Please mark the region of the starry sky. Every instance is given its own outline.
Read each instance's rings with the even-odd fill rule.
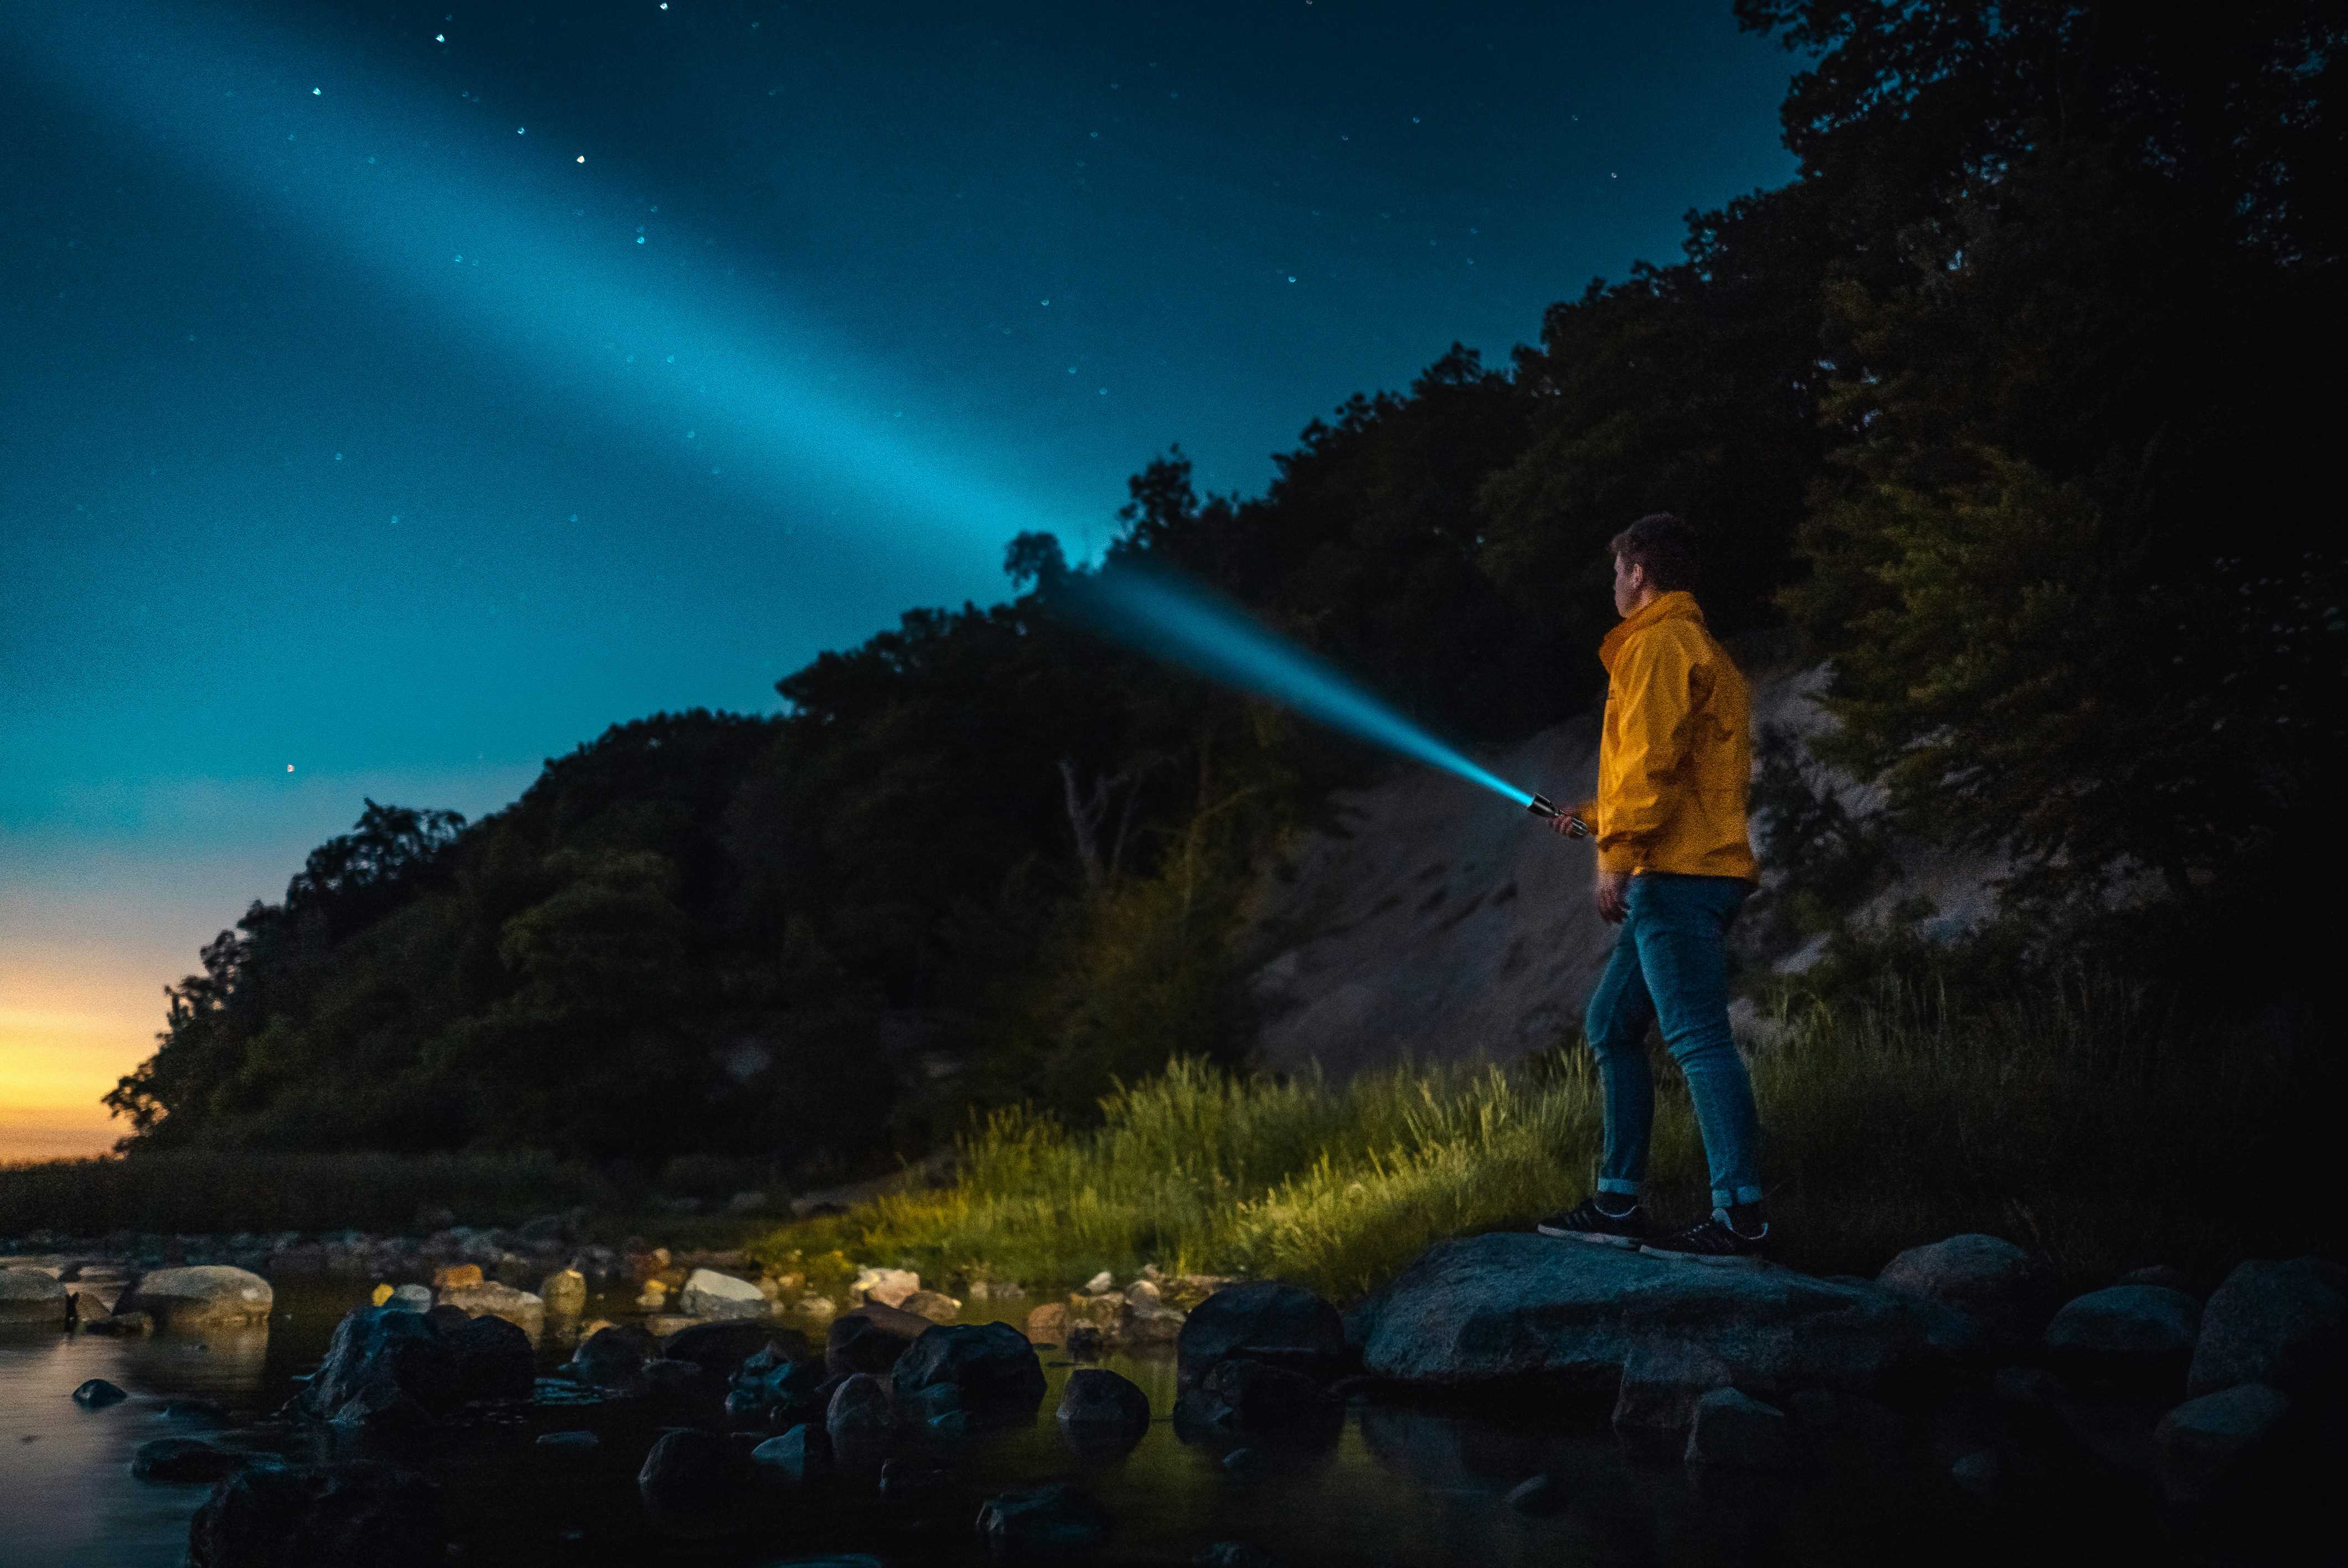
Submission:
[[[922,604],[1000,598],[1002,546],[1021,528],[1052,528],[1077,552],[1107,539],[1130,473],[1179,442],[1206,490],[1256,492],[1305,423],[1354,393],[1401,387],[1457,339],[1502,363],[1551,302],[1678,251],[1684,213],[1791,177],[1775,118],[1793,58],[1735,28],[1725,0],[1424,5],[1406,0],[852,5],[718,0],[452,5],[83,0],[0,11],[4,374],[0,376],[0,1159],[98,1151],[116,1135],[96,1099],[151,1049],[168,983],[254,898],[278,898],[309,847],[353,825],[365,798],[483,815],[515,798],[541,764],[629,717],[695,706],[771,712],[776,678]]]

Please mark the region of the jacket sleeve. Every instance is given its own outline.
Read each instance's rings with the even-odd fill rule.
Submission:
[[[1609,871],[1636,869],[1662,835],[1681,791],[1676,780],[1689,752],[1697,661],[1696,647],[1668,627],[1658,627],[1625,645],[1610,677],[1610,702],[1617,706],[1617,748],[1610,772],[1614,787],[1602,800],[1596,844],[1601,866]]]

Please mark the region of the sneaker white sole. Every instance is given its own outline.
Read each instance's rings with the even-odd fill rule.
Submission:
[[[1618,1236],[1598,1233],[1554,1228],[1542,1225],[1536,1225],[1536,1232],[1541,1235],[1562,1239],[1569,1239],[1629,1249],[1640,1249],[1642,1245],[1636,1237]]]
[[[1644,1255],[1663,1258],[1692,1262],[1715,1266],[1743,1267],[1765,1267],[1769,1266],[1769,1260],[1763,1256],[1746,1255],[1711,1255],[1683,1252],[1642,1245],[1639,1249]]]

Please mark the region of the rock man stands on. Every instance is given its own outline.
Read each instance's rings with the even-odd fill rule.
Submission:
[[[1599,755],[1599,796],[1574,812],[1592,826],[1598,855],[1594,895],[1601,916],[1622,931],[1587,1009],[1584,1027],[1599,1067],[1606,1128],[1597,1190],[1580,1204],[1540,1222],[1540,1233],[1709,1263],[1764,1262],[1771,1245],[1756,1165],[1757,1117],[1749,1080],[1728,1020],[1726,933],[1757,878],[1746,823],[1752,753],[1747,684],[1708,630],[1694,595],[1698,558],[1694,532],[1676,516],[1644,516],[1612,540],[1614,606],[1622,618],[1599,649],[1609,680]],[[1664,1044],[1685,1075],[1706,1154],[1714,1205],[1709,1217],[1673,1235],[1658,1233],[1639,1200],[1652,1135],[1653,1089],[1643,1041],[1650,1023],[1659,1020]]]

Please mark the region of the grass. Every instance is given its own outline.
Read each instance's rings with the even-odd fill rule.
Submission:
[[[2329,1090],[2309,1075],[2330,1071],[2274,1049],[2175,1037],[2114,988],[2075,981],[1962,1013],[1935,993],[1891,983],[1858,1000],[1780,1017],[1778,1037],[1752,1061],[1765,1128],[1765,1170],[1786,1262],[1820,1272],[1873,1273],[1897,1250],[1965,1231],[1991,1231],[2044,1250],[2069,1283],[2090,1287],[2143,1263],[2173,1262],[2209,1284],[2238,1258],[2328,1247],[2328,1204],[2295,1169]],[[859,1260],[915,1266],[934,1278],[990,1275],[1056,1290],[1107,1268],[1122,1277],[1141,1266],[1290,1278],[1343,1301],[1374,1287],[1433,1240],[1523,1225],[1585,1191],[1594,1169],[1601,1126],[1593,1071],[1578,1048],[1514,1071],[1386,1070],[1339,1086],[1242,1078],[1189,1062],[1105,1101],[1102,1124],[1081,1132],[1025,1112],[1000,1113],[965,1139],[953,1186],[888,1195],[842,1215],[780,1227],[751,1249],[778,1263],[839,1251]],[[1700,1212],[1707,1180],[1684,1094],[1663,1058],[1651,1176],[1657,1207],[1666,1214]]]

